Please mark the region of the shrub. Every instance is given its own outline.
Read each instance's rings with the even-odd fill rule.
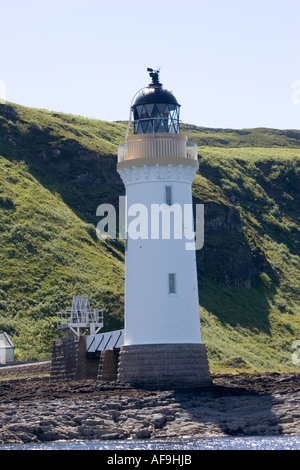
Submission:
[[[8,195],[0,195],[0,208],[10,210],[14,210],[15,208],[15,206],[14,201],[12,197]]]

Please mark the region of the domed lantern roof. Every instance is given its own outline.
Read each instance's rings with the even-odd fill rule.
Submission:
[[[148,68],[147,70],[150,74],[152,81],[149,86],[141,91],[136,98],[132,107],[134,122],[134,134],[159,133],[180,133],[179,124],[180,106],[175,97],[171,92],[163,88],[161,83],[159,81],[159,70],[154,71],[153,69]]]

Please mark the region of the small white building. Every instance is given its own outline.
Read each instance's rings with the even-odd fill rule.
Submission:
[[[14,360],[14,350],[15,348],[7,333],[3,332],[5,333],[0,333],[0,364],[4,364],[15,361]]]

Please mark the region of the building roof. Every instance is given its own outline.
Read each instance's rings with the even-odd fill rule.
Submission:
[[[165,103],[166,104],[173,104],[179,107],[179,105],[174,95],[169,91],[165,89],[158,87],[152,87],[150,86],[139,93],[139,94],[135,100],[133,107],[140,105],[149,104],[153,104],[157,103],[161,104]]]
[[[4,332],[5,333],[0,333],[0,348],[14,348],[14,346],[8,335]]]
[[[163,88],[162,84],[159,81],[159,70],[154,70],[148,67],[147,71],[149,72],[152,79],[152,83],[148,87],[143,89],[139,93],[133,105],[133,108],[140,105],[151,104],[171,104],[176,106],[180,106],[177,101],[173,93]]]

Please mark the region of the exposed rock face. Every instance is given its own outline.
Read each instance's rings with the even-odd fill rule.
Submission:
[[[12,106],[0,103],[0,115],[7,119],[8,120],[10,120],[14,122],[17,120],[18,116],[17,110]]]
[[[207,278],[225,288],[234,288],[245,287],[249,290],[252,286],[252,281],[262,268],[265,270],[265,266],[261,266],[261,260],[254,256],[249,246],[248,241],[245,235],[243,225],[239,211],[234,206],[218,204],[214,202],[205,202],[204,207],[205,230],[204,237],[204,245],[202,249],[197,252],[197,267],[200,278]]]
[[[42,442],[60,440],[95,440],[138,438],[172,438],[176,439],[221,436],[268,435],[300,435],[300,374],[292,373],[288,374],[266,373],[213,376],[214,385],[200,388],[185,388],[161,390],[134,388],[125,384],[114,382],[98,382],[94,380],[61,382],[52,382],[47,378],[4,381],[0,382],[0,443],[27,442]]]

